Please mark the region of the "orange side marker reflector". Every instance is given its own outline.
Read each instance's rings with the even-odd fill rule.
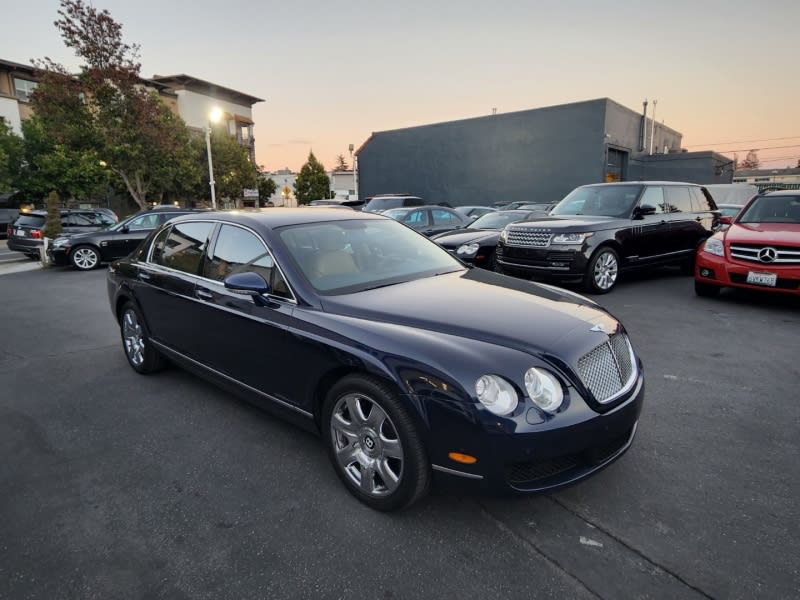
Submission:
[[[448,455],[449,458],[454,461],[465,464],[473,464],[477,462],[477,458],[470,455],[465,454],[456,452],[450,452]]]

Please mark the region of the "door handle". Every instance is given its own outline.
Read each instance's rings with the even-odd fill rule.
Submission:
[[[151,279],[151,275],[145,272],[140,272],[139,274],[139,278],[145,281],[149,281]]]
[[[202,289],[197,289],[195,293],[197,297],[204,299],[209,300],[213,299],[213,295],[212,293]]]

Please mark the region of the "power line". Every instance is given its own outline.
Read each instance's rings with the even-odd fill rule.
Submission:
[[[723,153],[744,152],[755,151],[759,152],[763,150],[780,149],[796,148],[800,148],[800,144],[796,144],[794,145],[776,146],[757,148],[730,149],[726,150],[719,150],[716,152]]]
[[[748,143],[755,142],[776,141],[794,139],[800,139],[800,135],[798,136],[793,136],[774,138],[770,138],[750,140],[745,140],[725,142],[720,142],[700,144],[688,145],[684,145],[687,147],[710,146],[726,145],[731,144]]]

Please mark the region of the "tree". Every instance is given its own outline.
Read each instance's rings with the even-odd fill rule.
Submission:
[[[278,187],[275,181],[271,178],[260,177],[258,182],[259,198],[259,202],[261,206],[266,206],[266,204],[277,191]]]
[[[16,189],[16,179],[22,163],[23,149],[23,139],[14,133],[3,117],[0,117],[0,192],[9,191]]]
[[[336,160],[336,165],[334,168],[335,171],[346,171],[350,169],[343,155],[339,153]]]
[[[224,126],[212,128],[211,135],[211,144],[216,194],[222,198],[242,198],[244,188],[257,188],[257,174],[255,165],[250,162],[248,152],[235,139],[229,135]]]
[[[323,165],[317,160],[312,151],[309,154],[307,162],[303,165],[294,183],[295,196],[299,204],[308,204],[311,200],[328,198],[330,194],[330,179],[326,173]]]
[[[47,212],[43,234],[46,238],[55,239],[62,231],[61,219],[60,200],[56,192],[50,192],[47,198],[47,204],[46,202]]]
[[[738,167],[740,169],[758,169],[760,165],[760,162],[757,154],[757,150],[750,150],[747,154],[745,159],[739,162]]]
[[[146,208],[148,193],[161,193],[173,184],[190,151],[188,130],[182,120],[163,104],[157,94],[143,85],[138,58],[139,47],[122,42],[122,28],[106,10],[99,11],[80,0],[61,0],[56,25],[67,47],[73,49],[85,62],[77,76],[73,76],[61,65],[47,58],[35,64],[42,70],[39,83],[31,98],[32,109],[41,119],[44,129],[54,142],[73,152],[92,151],[123,184],[136,203],[142,208]]]

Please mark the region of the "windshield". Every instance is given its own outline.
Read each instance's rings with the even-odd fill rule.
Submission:
[[[783,195],[779,196],[760,196],[755,198],[742,212],[736,222],[741,223],[785,223],[800,224],[800,195],[794,196]]]
[[[304,224],[282,228],[278,233],[305,277],[317,291],[327,294],[350,293],[386,286],[454,271],[462,270],[464,266],[438,245],[392,219],[340,221]]]
[[[468,225],[467,228],[472,229],[480,229],[501,230],[507,225],[525,219],[529,213],[523,212],[498,211],[498,212],[489,213],[480,217]]]
[[[604,185],[600,185],[579,187],[572,191],[551,211],[549,215],[583,215],[627,218],[631,216],[634,207],[642,189],[642,185]]]

